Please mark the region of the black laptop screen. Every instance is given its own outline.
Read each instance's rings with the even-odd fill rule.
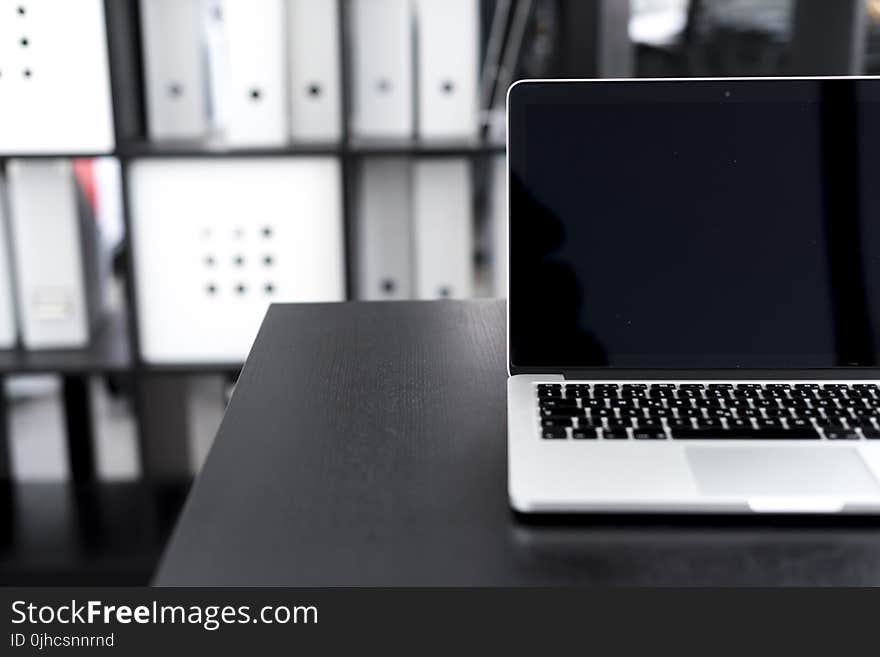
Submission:
[[[510,191],[510,360],[514,368],[816,368],[877,365],[880,318],[880,81],[743,81],[524,83],[511,90],[509,123]]]

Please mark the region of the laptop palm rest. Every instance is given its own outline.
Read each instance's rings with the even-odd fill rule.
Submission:
[[[701,494],[709,496],[747,498],[754,511],[780,512],[813,510],[818,511],[836,511],[843,507],[839,499],[880,496],[880,486],[855,448],[773,447],[756,447],[690,447],[686,449],[687,459]]]

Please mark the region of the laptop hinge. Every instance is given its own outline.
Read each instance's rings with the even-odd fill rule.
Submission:
[[[561,374],[565,380],[616,380],[660,379],[667,380],[681,379],[730,380],[744,379],[749,380],[772,380],[776,379],[797,380],[849,379],[854,380],[880,380],[880,371],[876,368],[843,368],[787,370],[701,369],[697,370],[675,369],[670,370],[595,368],[588,369],[561,370]]]

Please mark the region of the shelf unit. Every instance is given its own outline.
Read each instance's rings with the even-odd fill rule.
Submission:
[[[505,152],[504,145],[482,141],[427,143],[414,139],[388,141],[354,140],[349,133],[351,110],[351,56],[348,35],[348,1],[339,1],[342,90],[342,140],[335,144],[292,144],[277,148],[232,148],[210,143],[152,143],[147,138],[138,0],[104,0],[116,147],[112,152],[52,153],[38,154],[0,153],[0,167],[11,158],[68,158],[112,156],[120,161],[125,238],[123,243],[126,261],[125,313],[109,317],[87,349],[31,352],[20,349],[0,351],[0,384],[4,376],[27,373],[57,373],[62,377],[71,475],[74,483],[92,485],[95,475],[88,377],[94,375],[123,375],[130,382],[143,478],[148,482],[187,481],[190,477],[186,415],[186,375],[212,373],[237,374],[243,363],[186,363],[158,366],[146,363],[140,358],[137,313],[132,257],[128,170],[132,162],[147,158],[188,158],[324,156],[337,157],[341,163],[347,300],[354,298],[357,287],[354,181],[360,160],[371,157],[466,157],[478,166]],[[11,479],[6,401],[0,395],[0,479]]]

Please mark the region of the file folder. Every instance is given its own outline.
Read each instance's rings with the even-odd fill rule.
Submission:
[[[358,245],[358,298],[364,300],[400,300],[412,298],[412,286],[411,241],[412,237],[410,218],[411,201],[410,178],[411,162],[406,158],[378,158],[364,160],[359,182],[358,205],[358,227],[356,233]]]
[[[416,272],[416,294],[419,299],[454,298],[466,298],[473,295],[473,229],[472,184],[468,160],[453,158],[417,160],[413,170],[414,257]]]
[[[339,4],[337,0],[288,0],[288,48],[289,64],[290,126],[291,136],[294,141],[313,141],[335,142],[341,140],[341,96]]]
[[[6,217],[6,201],[4,184],[1,170],[0,172],[0,349],[8,349],[15,346],[16,338],[15,308],[12,283],[10,255],[8,239],[8,229]]]
[[[413,36],[410,0],[353,0],[351,4],[352,31],[353,101],[352,134],[359,138],[412,138],[414,131],[413,61]]]
[[[479,4],[478,0],[415,0],[418,37],[418,116],[419,136],[424,139],[476,139],[479,122]]]
[[[136,161],[128,169],[131,210],[131,220],[140,350],[146,362],[160,364],[212,363],[239,364],[244,361],[270,302],[339,301],[345,299],[345,274],[340,165],[338,158],[312,157],[232,158],[154,158]]]
[[[223,17],[223,0],[203,0],[202,4],[204,41],[204,53],[207,84],[207,99],[209,132],[212,137],[223,134],[228,121],[228,100],[231,95],[229,83],[229,65],[227,37]]]
[[[144,0],[140,3],[147,114],[147,125],[149,137],[154,140],[197,139],[207,136],[208,129],[207,110],[207,82],[202,43],[202,13],[201,0]]]
[[[0,119],[0,154],[93,153],[112,151],[114,143],[104,9],[104,0],[43,0],[39,2],[17,2],[2,0],[0,4]]]
[[[507,196],[507,167],[505,155],[493,157],[491,173],[491,193],[489,206],[490,218],[491,250],[492,294],[495,298],[507,298],[508,250],[507,229],[508,225]]]
[[[29,349],[74,348],[86,346],[90,340],[90,330],[99,317],[101,300],[97,261],[98,243],[97,227],[77,187],[70,160],[11,160],[7,168],[11,232],[15,266],[15,279],[23,345]]]
[[[288,136],[284,38],[285,34],[285,16],[283,0],[224,0],[221,6],[225,29],[228,58],[228,97],[226,101],[226,139],[229,145],[241,147],[278,146],[285,144]]]

